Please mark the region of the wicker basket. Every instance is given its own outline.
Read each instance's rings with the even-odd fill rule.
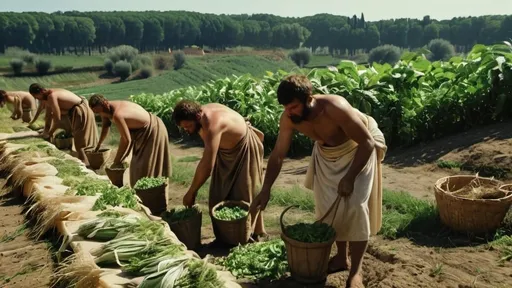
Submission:
[[[169,225],[171,230],[172,230],[181,242],[185,244],[189,250],[193,250],[200,246],[201,242],[202,213],[199,209],[196,214],[195,212],[190,218],[183,220],[174,222],[166,221]]]
[[[62,138],[64,139],[59,138],[55,138],[54,142],[56,147],[61,150],[66,149],[71,149],[72,147],[73,141],[73,137],[69,137],[71,138]]]
[[[295,206],[289,206],[281,214],[280,219],[281,231],[281,239],[284,241],[287,253],[287,259],[292,278],[301,283],[306,284],[312,284],[322,282],[326,280],[328,273],[328,266],[330,254],[336,235],[333,236],[328,242],[320,243],[306,243],[297,241],[286,236],[283,221],[284,214],[291,208]]]
[[[104,149],[100,149],[96,152],[95,153],[93,149],[87,149],[85,152],[87,158],[89,162],[91,168],[95,170],[100,169],[101,167],[106,161],[109,158],[111,150],[108,148],[102,148]]]
[[[114,168],[106,167],[105,170],[106,173],[113,185],[114,185],[120,188],[121,187],[123,186],[123,179],[126,168]]]
[[[166,189],[168,185],[167,180],[165,183],[159,186],[154,187],[147,189],[134,189],[137,195],[141,200],[143,204],[150,209],[152,215],[158,216],[162,214],[167,208],[167,202],[168,202]]]
[[[217,229],[216,237],[223,242],[231,245],[235,245],[244,244],[248,243],[252,233],[251,224],[251,217],[249,213],[244,217],[236,220],[228,221],[221,220],[214,217],[214,211],[223,207],[228,207],[232,208],[237,206],[249,211],[250,205],[248,202],[243,201],[239,201],[227,200],[219,203],[213,207],[210,213],[211,215],[212,223]]]
[[[505,197],[498,199],[468,199],[455,196],[448,192],[457,190],[468,184],[477,177],[469,175],[457,175],[441,178],[435,184],[435,196],[441,220],[444,224],[454,230],[461,232],[466,232],[481,233],[495,230],[501,226],[502,222],[512,203],[512,193]],[[500,187],[500,182],[495,179],[478,177],[480,181]]]

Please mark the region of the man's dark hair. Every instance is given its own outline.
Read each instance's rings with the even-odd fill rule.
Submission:
[[[278,87],[277,92],[278,102],[282,105],[286,105],[290,103],[295,99],[299,100],[302,103],[306,103],[306,101],[312,94],[312,85],[307,76],[303,75],[289,75],[282,80]]]
[[[30,85],[29,89],[29,93],[33,95],[42,93],[45,89],[43,86],[37,83],[34,83]]]
[[[181,121],[196,121],[197,119],[197,114],[201,112],[201,105],[198,103],[194,101],[190,100],[181,100],[181,101],[177,103],[174,109],[172,117],[177,126],[178,125],[179,125]]]
[[[100,94],[94,94],[89,98],[88,102],[91,109],[99,105],[104,109],[113,115],[114,109],[110,104],[108,100],[102,95]]]
[[[2,102],[6,101],[7,96],[7,92],[4,90],[0,90],[0,102]]]

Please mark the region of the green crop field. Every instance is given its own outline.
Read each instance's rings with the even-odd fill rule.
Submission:
[[[111,99],[125,99],[132,95],[136,95],[142,93],[163,93],[171,90],[189,86],[201,85],[211,80],[234,75],[240,75],[248,73],[257,77],[264,75],[266,71],[276,71],[280,69],[287,70],[293,69],[296,65],[288,59],[279,61],[272,60],[262,56],[247,55],[233,56],[213,56],[195,57],[188,57],[186,66],[178,70],[166,72],[160,75],[143,80],[134,80],[121,83],[110,84],[83,89],[73,89],[74,92],[83,95],[89,95],[95,93],[100,93]]]
[[[72,67],[76,68],[98,66],[102,66],[104,62],[104,56],[98,55],[89,56],[87,55],[37,55],[37,58],[43,59],[51,61],[53,67]],[[9,62],[16,57],[4,55],[0,55],[0,68],[9,68],[10,66]]]
[[[81,72],[77,73],[65,73],[45,76],[35,77],[0,77],[0,88],[4,90],[19,90],[26,91],[32,83],[36,82],[48,87],[61,88],[66,88],[77,87],[98,81],[100,73],[92,72]]]

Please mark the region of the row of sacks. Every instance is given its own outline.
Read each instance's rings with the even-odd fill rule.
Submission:
[[[7,184],[26,198],[26,204],[30,206],[27,212],[27,218],[35,220],[34,228],[31,233],[34,238],[38,239],[51,230],[57,231],[63,238],[59,253],[71,248],[73,254],[63,261],[56,273],[56,277],[62,277],[62,281],[68,282],[77,287],[142,287],[141,283],[147,275],[136,277],[128,275],[119,268],[107,268],[98,266],[92,252],[101,248],[106,242],[92,241],[79,236],[78,231],[82,224],[99,219],[98,215],[104,211],[93,211],[92,209],[99,196],[69,196],[65,193],[70,187],[63,185],[63,179],[57,177],[58,172],[56,168],[48,163],[55,157],[45,157],[18,151],[28,145],[11,143],[7,141],[0,142],[0,169],[8,178]],[[202,260],[194,251],[188,250],[170,229],[167,223],[159,218],[151,215],[148,208],[139,202],[141,211],[118,207],[109,207],[109,210],[117,211],[121,214],[147,219],[151,221],[156,221],[163,226],[165,236],[174,244],[183,248],[184,253],[178,256],[183,259],[194,259],[205,261],[204,265],[214,269],[218,278],[223,284],[218,287],[241,287],[230,273],[226,271],[222,271],[212,264],[206,263],[206,259]],[[67,159],[75,161],[89,177],[105,178],[86,168],[77,158],[67,155]],[[46,144],[56,149],[51,143]]]

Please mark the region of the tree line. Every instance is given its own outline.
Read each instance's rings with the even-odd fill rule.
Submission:
[[[6,47],[19,47],[38,53],[89,53],[93,50],[104,52],[106,48],[122,45],[130,45],[143,52],[160,50],[177,49],[192,45],[218,50],[238,45],[262,48],[278,48],[293,49],[301,45],[315,49],[328,47],[330,54],[353,54],[359,51],[367,52],[378,45],[390,44],[403,48],[414,49],[426,45],[430,40],[440,38],[450,41],[459,52],[465,52],[475,44],[491,44],[512,38],[512,15],[499,15],[475,17],[462,17],[439,21],[426,16],[421,19],[400,19],[373,21],[365,21],[364,15],[349,17],[326,14],[321,14],[305,17],[282,17],[269,14],[237,15],[220,15],[178,11],[156,12],[85,12],[69,11],[52,13],[32,12],[15,13],[11,12],[0,13],[0,52],[4,52]]]

